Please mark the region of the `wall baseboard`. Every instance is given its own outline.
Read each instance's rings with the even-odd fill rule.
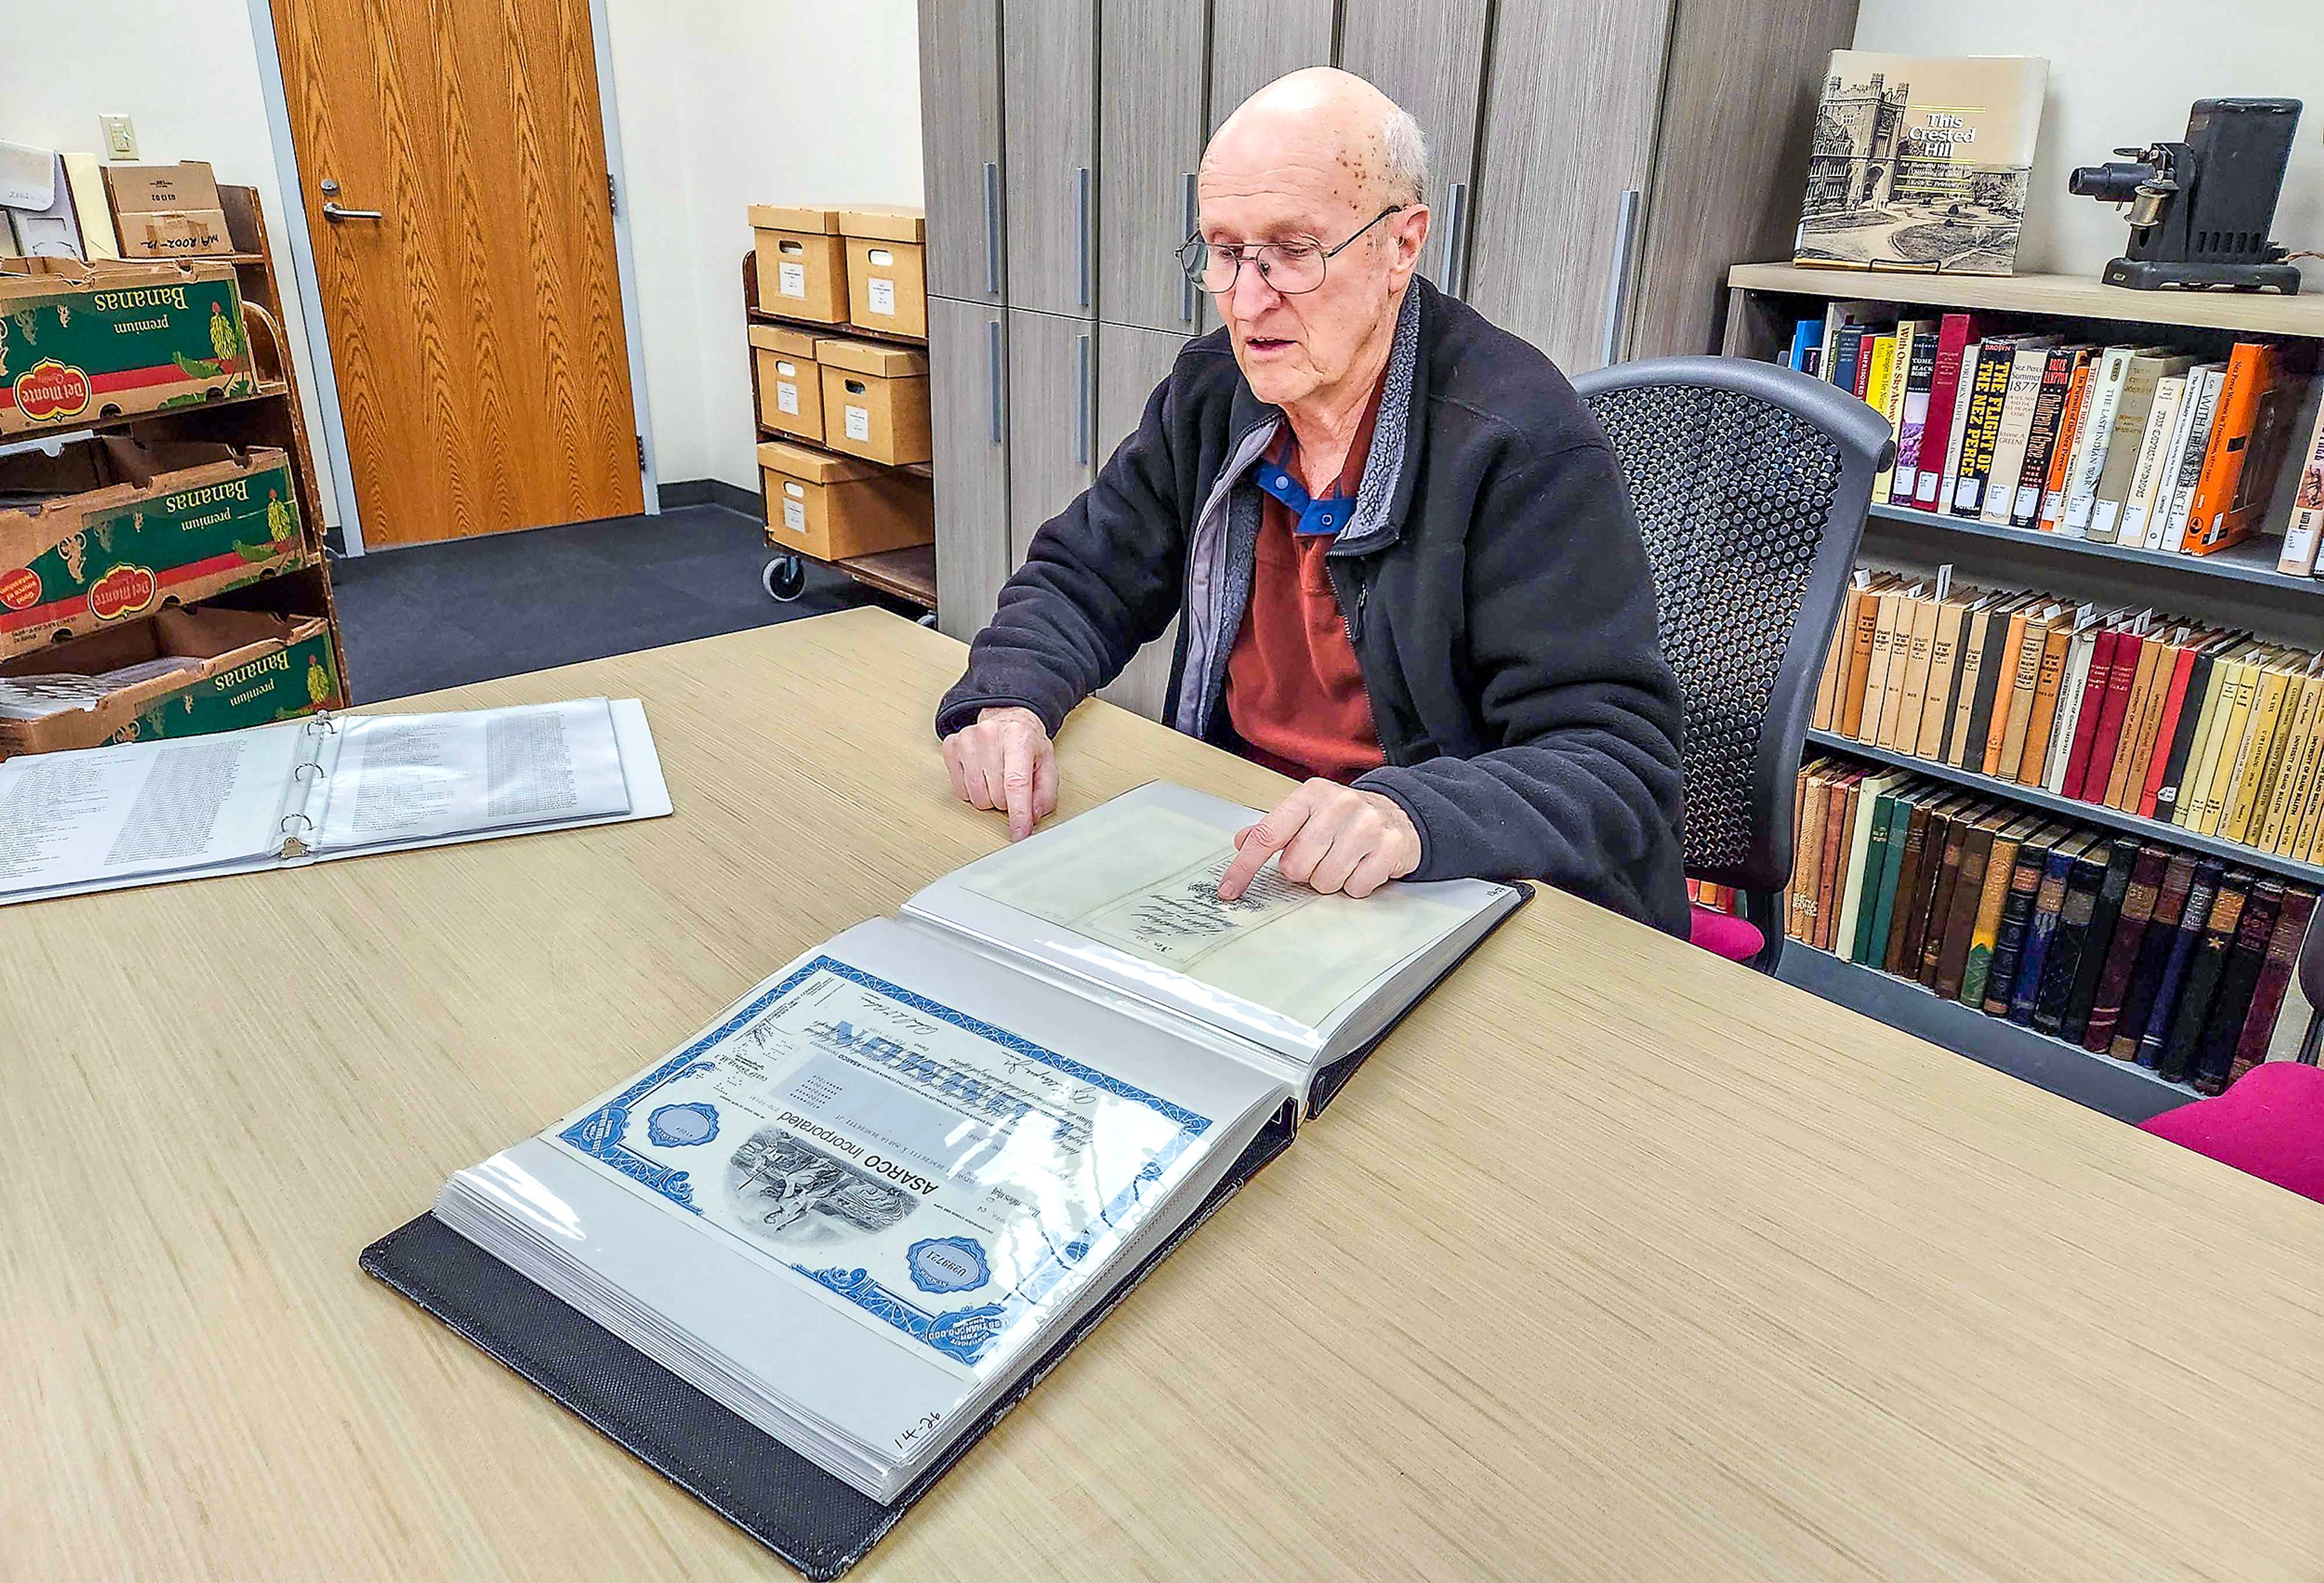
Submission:
[[[764,521],[763,494],[715,479],[697,479],[660,483],[658,490],[659,502],[665,511],[682,507],[714,504]]]

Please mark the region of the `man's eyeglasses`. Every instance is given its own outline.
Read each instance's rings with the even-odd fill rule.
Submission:
[[[1323,285],[1328,262],[1389,216],[1399,212],[1408,206],[1399,204],[1388,207],[1343,242],[1327,250],[1312,242],[1269,243],[1251,244],[1211,244],[1192,236],[1178,249],[1177,257],[1187,276],[1204,290],[1217,295],[1231,290],[1247,258],[1254,262],[1262,280],[1277,292],[1286,295],[1310,293]]]

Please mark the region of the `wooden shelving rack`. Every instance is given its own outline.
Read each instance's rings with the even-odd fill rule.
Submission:
[[[922,609],[932,617],[936,606],[936,550],[932,543],[825,563],[860,584]],[[927,349],[927,337],[791,318],[761,308],[755,250],[744,252],[742,263],[742,297],[748,322],[777,325],[809,332]],[[756,356],[748,356],[753,430],[763,439],[792,440],[796,437],[760,423],[760,391]],[[770,595],[776,593],[776,568],[781,560],[798,562],[804,558],[787,549],[768,568],[766,582]],[[892,470],[933,479],[932,464],[918,463],[899,465]]]
[[[1766,262],[1732,268],[1724,352],[1769,362],[1788,347],[1792,327],[1838,299],[1974,310],[2004,330],[2067,325],[2099,343],[2161,341],[2221,356],[2238,336],[2324,339],[2324,295],[2133,290],[2080,277],[2048,274],[1995,277],[1840,270]],[[2036,578],[2111,600],[2153,603],[2312,647],[2324,636],[2324,579],[2287,575],[2274,569],[2280,539],[2260,537],[2209,557],[2153,551],[1960,519],[1942,513],[1878,502],[1867,516],[1866,556],[1915,565],[1953,560],[1971,580],[2018,584]],[[2198,1096],[2144,1070],[1938,998],[1908,981],[1792,941],[1778,976],[1836,1001],[2126,1119],[2135,1120]],[[2284,858],[2246,845],[1813,730],[1810,750],[1841,751],[2109,829],[2213,855],[2290,879],[2324,885],[2324,866]]]
[[[318,483],[284,324],[282,282],[255,188],[221,185],[218,189],[235,253],[190,261],[233,265],[244,304],[258,310],[256,327],[244,316],[257,391],[250,396],[78,424],[69,429],[23,433],[0,438],[0,453],[110,433],[281,449],[290,457],[309,565],[203,603],[326,617],[340,691],[327,706],[344,709],[351,700],[345,650],[330,577]]]

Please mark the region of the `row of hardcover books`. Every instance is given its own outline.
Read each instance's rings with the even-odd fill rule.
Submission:
[[[1927,575],[1858,569],[1828,658],[1812,718],[1817,729],[1899,753],[1997,778],[2302,861],[2324,862],[2324,661],[2316,653],[2147,610],[2105,609],[2039,592],[1987,590],[1953,584],[1949,566]]]
[[[2056,334],[1993,334],[1970,312],[1900,320],[1893,305],[1834,301],[1822,320],[1800,320],[1782,362],[1850,390],[1886,417],[1897,445],[1895,467],[1876,480],[1874,500],[1966,519],[2161,551],[2210,555],[2260,531],[2282,532],[2279,570],[2314,576],[2324,529],[2324,423],[2310,344],[2238,340],[2226,358],[2211,361],[2165,346],[2075,344]]]
[[[1799,772],[1794,875],[1786,917],[1787,937],[1919,984],[1939,996],[2217,1094],[2268,1054],[2316,902],[2317,889],[2155,842],[2097,830],[1923,778],[1834,756],[1811,759]]]

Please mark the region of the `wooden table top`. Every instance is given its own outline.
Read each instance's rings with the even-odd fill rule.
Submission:
[[[1334,1104],[954,1469],[856,1572],[870,1578],[1167,1577],[2316,1577],[2324,1559],[2324,1210],[1978,1065],[1554,893],[1544,893],[1406,1023]],[[671,818],[47,903],[0,912],[10,1140],[0,1191],[0,1572],[29,1578],[716,1578],[791,1574],[713,1514],[357,1268],[359,1248],[427,1206],[442,1181],[643,1064],[791,956],[1001,842],[1000,822],[954,804],[927,724],[961,648],[893,617],[864,610],[457,690],[412,704],[483,705],[601,693],[644,698],[678,813]],[[1065,814],[1157,775],[1264,804],[1276,777],[1098,704],[1076,714],[1060,743]]]

